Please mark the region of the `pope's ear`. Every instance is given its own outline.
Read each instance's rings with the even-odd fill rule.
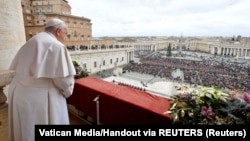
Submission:
[[[58,27],[55,32],[56,36],[59,36],[61,31],[60,27],[59,29]]]

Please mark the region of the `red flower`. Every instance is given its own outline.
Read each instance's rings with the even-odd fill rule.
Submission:
[[[214,115],[214,113],[211,106],[207,107],[206,106],[202,106],[201,109],[201,115],[205,116],[209,119],[213,119],[212,118]]]
[[[241,98],[245,100],[246,102],[250,102],[250,94],[249,94],[246,92],[244,92],[241,96]]]

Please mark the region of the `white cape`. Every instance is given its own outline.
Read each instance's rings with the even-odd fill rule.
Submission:
[[[69,124],[68,110],[67,108],[66,97],[69,97],[73,91],[75,70],[70,57],[65,47],[51,34],[46,32],[42,32],[30,39],[19,51],[15,57],[10,67],[11,70],[15,70],[16,74],[9,86],[8,96],[9,110],[9,141],[34,141],[35,137],[35,125],[40,124]],[[40,38],[37,40],[34,38]]]

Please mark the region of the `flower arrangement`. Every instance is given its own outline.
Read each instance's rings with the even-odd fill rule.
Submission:
[[[188,125],[215,125],[236,124],[250,124],[250,94],[246,92],[232,91],[222,91],[221,89],[214,87],[192,86],[182,85],[177,88],[177,94],[170,97],[171,106],[169,110],[164,113],[170,114],[173,124]]]
[[[72,61],[76,71],[76,76],[75,74],[74,78],[77,79],[89,76],[88,72],[84,70],[83,69],[80,65],[79,61],[75,60]]]

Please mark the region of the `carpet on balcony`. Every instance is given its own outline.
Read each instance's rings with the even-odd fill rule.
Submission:
[[[94,119],[99,119],[99,122],[103,125],[163,125],[171,123],[170,115],[164,114],[170,107],[170,103],[169,99],[151,94],[143,90],[121,85],[118,85],[114,83],[105,81],[101,79],[90,76],[83,78],[75,80],[75,85],[73,93],[67,100],[67,103],[73,105],[77,109],[86,114]]]

